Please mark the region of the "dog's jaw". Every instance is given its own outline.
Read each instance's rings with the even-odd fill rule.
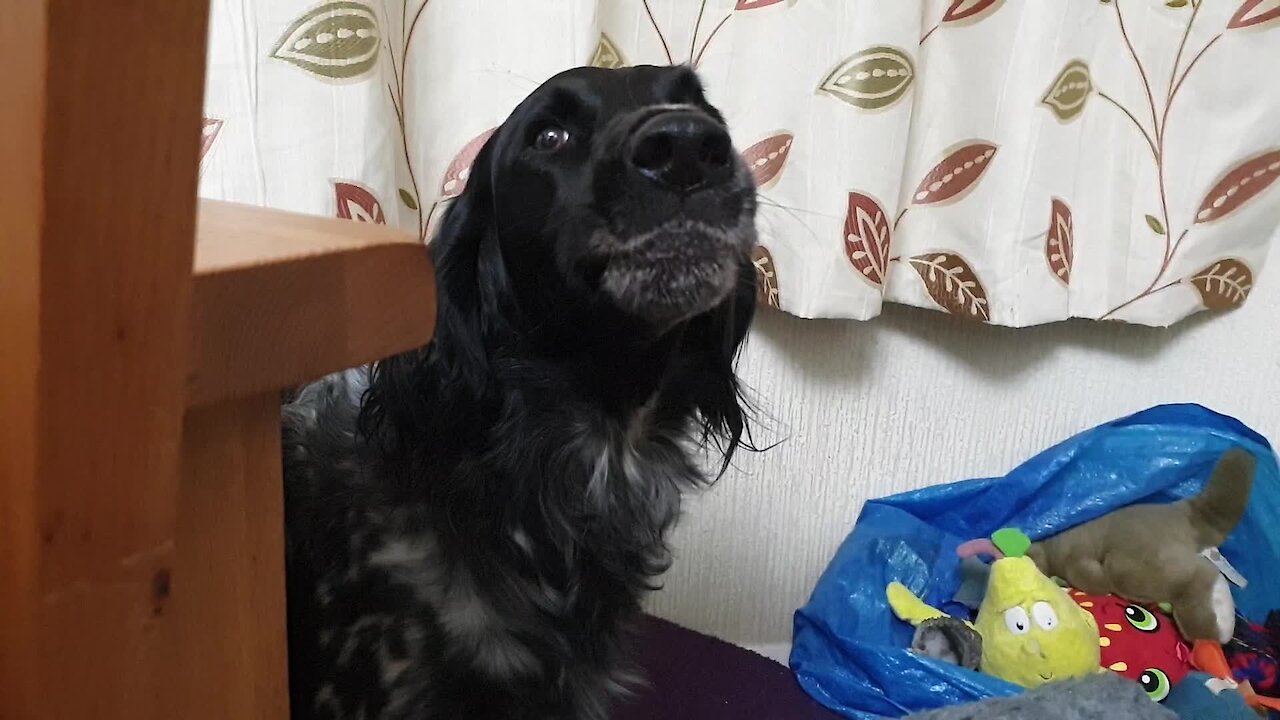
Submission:
[[[754,227],[750,214],[735,227],[723,228],[680,218],[625,241],[610,236],[606,244],[620,249],[612,253],[600,276],[600,291],[621,310],[661,332],[717,306],[733,292],[739,280],[739,270],[754,242]]]

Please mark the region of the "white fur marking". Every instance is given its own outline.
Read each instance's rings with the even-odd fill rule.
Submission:
[[[422,599],[430,598],[435,587],[441,583],[440,569],[434,557],[436,549],[434,539],[428,535],[394,537],[388,540],[380,547],[369,554],[367,560],[369,565],[386,571],[397,580],[406,584],[413,590],[416,596]]]
[[[611,460],[609,443],[600,443],[595,462],[593,464],[593,471],[587,487],[587,494],[594,504],[600,505],[605,497],[609,479]]]
[[[457,575],[445,590],[437,608],[441,625],[452,638],[470,651],[473,667],[500,679],[514,675],[537,673],[538,662],[531,652],[509,634],[501,616],[480,596],[465,576]]]
[[[511,537],[514,542],[526,556],[533,557],[534,551],[531,539],[527,533],[521,528],[517,528],[511,532]]]

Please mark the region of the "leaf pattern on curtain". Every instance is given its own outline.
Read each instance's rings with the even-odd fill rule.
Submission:
[[[375,11],[370,5],[354,0],[334,0],[313,7],[295,21],[280,37],[271,53],[272,57],[288,62],[318,77],[333,81],[347,81],[359,79],[371,72],[377,65],[381,41]]]
[[[880,110],[891,106],[906,94],[911,85],[915,73],[911,58],[903,51],[889,46],[875,46],[867,49],[845,60],[824,79],[819,90],[863,110]]]
[[[1280,217],[1280,124],[1280,88],[1267,82],[1265,69],[1280,66],[1280,0],[1101,0],[1095,3],[1032,4],[989,0],[562,0],[550,5],[498,0],[481,12],[468,0],[211,0],[210,67],[201,142],[201,195],[410,227],[425,241],[465,185],[477,152],[513,106],[544,78],[572,65],[692,64],[726,116],[758,189],[760,240],[753,256],[762,304],[806,317],[874,318],[885,301],[935,308],[969,320],[1019,326],[1079,317],[1166,325],[1196,311],[1236,308],[1248,298]],[[266,41],[257,49],[243,43],[245,29]],[[1061,27],[1088,28],[1077,37],[1061,35]]]
[[[753,251],[753,263],[756,269],[758,278],[757,289],[757,301],[762,306],[780,310],[781,305],[779,284],[772,257],[767,249],[762,246],[756,246]]]
[[[588,65],[596,67],[615,69],[628,65],[620,52],[607,34],[602,33],[599,40],[594,54]]]
[[[741,154],[749,169],[758,188],[762,188],[766,186],[779,175],[784,165],[794,138],[792,132],[780,131],[744,149]]]
[[[205,160],[215,143],[225,121],[216,118],[204,117],[202,121],[200,146],[199,150],[198,159],[201,171],[203,171]]]
[[[910,264],[920,277],[930,298],[944,311],[972,320],[990,321],[989,298],[971,263],[956,252],[950,250],[929,253],[909,258]],[[988,141],[963,141],[931,169],[920,182],[911,196],[911,205],[922,206],[959,200],[981,180],[996,154],[998,148]],[[894,223],[894,230],[903,220],[911,206],[901,209]]]
[[[845,222],[846,251],[849,259],[861,277],[878,289],[883,287],[887,274],[891,241],[891,229],[882,206],[878,201],[868,195],[851,191],[848,195],[848,209]]]
[[[1076,59],[1069,62],[1056,77],[1050,89],[1041,101],[1051,109],[1059,120],[1069,122],[1080,116],[1093,89],[1088,67],[1084,61]]]
[[[1198,292],[1204,305],[1210,309],[1220,310],[1231,309],[1243,303],[1252,287],[1253,275],[1247,264],[1236,258],[1225,258],[1189,277],[1189,281]]]
[[[993,12],[1004,0],[950,0],[949,4],[940,21],[925,33],[919,40],[919,44],[923,45],[935,32],[945,24],[961,21],[976,21],[980,19],[986,14]]]
[[[1280,19],[1280,5],[1273,0],[1245,0],[1233,15],[1227,25],[1228,29],[1244,28],[1256,25],[1260,25]]]
[[[338,218],[378,224],[386,224],[386,219],[381,203],[370,189],[354,181],[342,181],[334,180],[333,186],[336,202],[336,214]]]
[[[463,192],[470,176],[472,166],[481,149],[497,128],[493,127],[486,130],[470,140],[458,151],[446,169],[440,183],[439,197],[430,207],[424,223],[424,231],[431,226],[431,222],[436,216],[437,211],[446,203],[456,198]]]
[[[953,22],[974,17],[993,8],[998,4],[999,0],[952,0],[941,22]]]
[[[1243,303],[1252,287],[1253,270],[1239,258],[1223,258],[1192,276],[1169,279],[1170,269],[1194,225],[1218,215],[1226,215],[1259,193],[1274,180],[1280,167],[1280,157],[1275,153],[1266,153],[1231,170],[1214,186],[1191,222],[1173,240],[1174,226],[1168,196],[1166,173],[1170,149],[1165,142],[1175,101],[1188,78],[1208,52],[1230,31],[1267,22],[1275,17],[1280,11],[1254,14],[1262,0],[1245,0],[1222,32],[1215,33],[1184,65],[1182,60],[1205,0],[1192,0],[1187,4],[1168,6],[1188,14],[1164,95],[1163,110],[1158,107],[1151,77],[1130,36],[1119,0],[1113,0],[1111,4],[1124,45],[1144,88],[1150,129],[1132,110],[1105,93],[1098,93],[1125,116],[1142,136],[1150,150],[1156,169],[1160,211],[1143,215],[1147,226],[1164,241],[1162,261],[1149,285],[1100,316],[1105,320],[1136,302],[1174,288],[1189,285],[1195,289],[1206,309],[1227,309]],[[1253,185],[1245,191],[1244,185],[1252,181]]]
[[[930,297],[943,309],[964,319],[985,322],[990,319],[987,292],[968,261],[956,253],[945,252],[929,253],[909,258],[909,262],[919,275]]]
[[[1280,150],[1273,150],[1244,161],[1228,172],[1208,191],[1195,216],[1196,224],[1214,221],[1226,216],[1263,191],[1280,176]]]
[[[994,144],[984,141],[967,141],[962,143],[931,169],[917,187],[912,196],[912,205],[926,205],[946,201],[963,193],[980,180],[988,167],[997,150]]]
[[[1074,234],[1070,207],[1062,199],[1052,197],[1051,202],[1049,227],[1046,233],[1045,256],[1049,270],[1064,286],[1070,286],[1071,276],[1074,259]]]
[[[440,192],[442,199],[452,199],[461,194],[467,183],[472,165],[484,144],[497,128],[490,128],[466,143],[458,152],[447,168],[442,179]]]

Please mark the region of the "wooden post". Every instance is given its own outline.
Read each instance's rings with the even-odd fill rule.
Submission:
[[[170,600],[174,587],[178,476],[184,407],[196,185],[208,7],[204,0],[4,0],[0,5],[0,64],[5,92],[0,100],[0,463],[0,717],[4,720],[170,720],[178,690],[169,674],[174,655]]]
[[[196,240],[196,189],[207,6],[205,0],[0,0],[0,62],[5,86],[0,111],[0,720],[284,720],[288,715],[278,389],[418,346],[430,339],[434,317],[432,271],[417,237],[382,227],[205,201]]]
[[[280,451],[280,403],[278,391],[189,410],[186,421],[179,508],[177,580],[174,602],[179,656],[174,663],[180,704],[169,717],[185,720],[286,720],[288,713],[282,466]]]

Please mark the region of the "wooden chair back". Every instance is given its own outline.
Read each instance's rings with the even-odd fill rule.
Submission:
[[[280,389],[419,345],[429,339],[434,320],[432,276],[426,254],[414,237],[383,227],[196,200],[208,6],[206,0],[5,0],[0,6],[0,406],[0,720],[283,720],[288,717],[279,400]]]

